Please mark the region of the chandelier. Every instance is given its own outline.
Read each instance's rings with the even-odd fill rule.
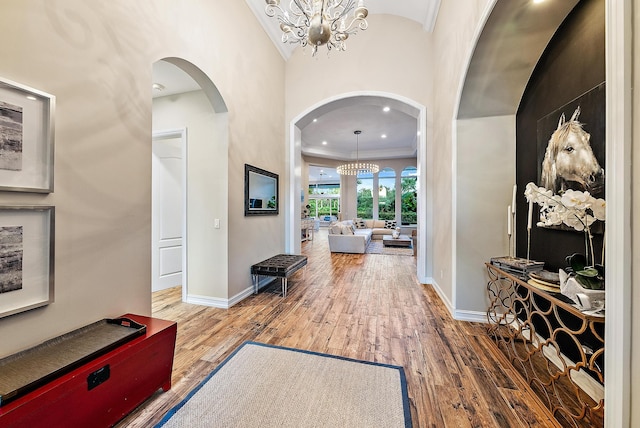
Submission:
[[[359,130],[355,130],[354,133],[356,136],[356,163],[348,163],[340,165],[336,168],[338,174],[343,175],[373,174],[377,173],[379,171],[379,167],[377,164],[364,162],[359,162],[358,153],[359,135],[363,132]]]
[[[366,19],[369,10],[364,6],[364,0],[358,0],[356,8],[356,0],[290,0],[288,11],[280,7],[280,0],[265,0],[267,5],[265,10],[268,17],[277,16],[282,32],[282,43],[300,43],[301,47],[312,46],[312,56],[316,53],[318,47],[326,44],[328,50],[335,49],[339,51],[346,51],[346,39],[351,35],[356,33],[358,29],[366,30],[368,26]],[[353,11],[352,16],[348,15]]]

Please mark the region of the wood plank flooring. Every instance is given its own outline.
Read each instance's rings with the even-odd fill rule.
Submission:
[[[484,325],[453,320],[440,298],[430,285],[422,285],[417,281],[415,258],[410,256],[337,254],[329,253],[326,230],[315,233],[314,240],[303,243],[302,252],[309,257],[307,267],[292,276],[286,300],[271,291],[263,291],[226,310],[181,303],[181,287],[153,293],[153,316],[179,322],[171,391],[159,392],[120,423],[117,427],[149,427],[161,419],[165,412],[175,405],[241,343],[250,340],[353,358],[403,366],[406,374],[414,427],[550,427],[558,425],[490,339]]]

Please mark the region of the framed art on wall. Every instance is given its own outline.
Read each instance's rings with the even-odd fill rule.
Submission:
[[[0,318],[8,316],[47,305],[54,301],[54,206],[0,206]]]
[[[46,193],[53,192],[54,127],[55,97],[44,92],[0,78],[0,190],[10,191]]]

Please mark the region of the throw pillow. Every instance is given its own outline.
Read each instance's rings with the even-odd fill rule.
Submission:
[[[352,226],[343,224],[341,227],[343,236],[344,235],[353,235],[354,233],[352,229]]]
[[[396,221],[394,220],[385,220],[385,223],[384,228],[387,229],[395,229],[396,227]]]
[[[336,235],[337,234],[341,234],[342,232],[341,226],[337,223],[335,224],[330,225],[329,229],[329,233],[332,234]]]
[[[366,228],[366,224],[364,220],[361,218],[355,218],[353,221],[357,229],[364,229]]]

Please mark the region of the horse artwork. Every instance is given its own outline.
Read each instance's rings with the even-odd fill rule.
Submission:
[[[568,122],[563,112],[560,116],[557,127],[549,139],[542,164],[540,179],[540,185],[556,194],[570,189],[589,192],[593,196],[600,197],[604,191],[604,171],[593,152],[590,141],[591,135],[583,129],[584,124],[578,121],[581,110],[579,104]]]

